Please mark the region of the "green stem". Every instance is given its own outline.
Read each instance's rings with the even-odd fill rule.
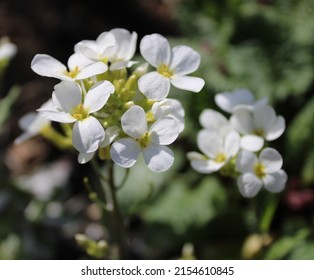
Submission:
[[[106,163],[107,165],[107,176],[101,171],[96,161],[92,161],[92,166],[100,182],[104,192],[106,199],[105,204],[106,206],[104,210],[110,213],[112,221],[112,229],[113,227],[112,237],[116,239],[119,249],[120,259],[128,259],[127,241],[123,224],[123,220],[116,193],[118,189],[114,183],[113,166],[112,162],[108,160]]]
[[[271,224],[273,220],[274,216],[275,213],[279,203],[279,195],[272,195],[272,196],[267,204],[266,208],[261,219],[260,224],[260,229],[262,233],[268,234],[270,229]]]
[[[108,165],[109,165],[108,170],[108,180],[110,191],[111,198],[112,202],[112,210],[111,208],[113,221],[114,222],[115,234],[116,235],[119,248],[120,256],[121,259],[128,259],[127,241],[123,224],[123,220],[118,202],[116,194],[117,189],[114,183],[113,169],[113,165],[111,161],[107,161]]]

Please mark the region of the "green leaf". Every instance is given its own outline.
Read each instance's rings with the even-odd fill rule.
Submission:
[[[199,185],[194,187],[189,186],[188,182],[184,178],[180,178],[168,184],[167,189],[158,200],[143,211],[143,217],[147,222],[156,223],[160,223],[168,225],[177,233],[185,232],[189,227],[199,227],[207,223],[218,215],[221,214],[226,206],[226,193],[216,178],[212,176],[203,179]]]
[[[20,88],[17,86],[13,86],[10,90],[7,96],[1,100],[0,101],[0,129],[1,129],[5,122],[8,117],[9,117],[10,113],[11,106],[12,106],[19,95],[20,93]]]

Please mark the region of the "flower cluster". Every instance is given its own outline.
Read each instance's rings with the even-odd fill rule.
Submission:
[[[39,134],[51,140],[58,146],[64,148],[73,146],[79,153],[78,158],[79,163],[86,163],[96,155],[101,159],[111,159],[118,165],[125,168],[133,166],[141,152],[149,169],[156,172],[164,171],[170,168],[174,160],[173,152],[166,146],[174,142],[184,127],[184,111],[179,101],[168,97],[171,85],[180,89],[196,92],[200,91],[204,85],[204,81],[200,78],[187,76],[199,68],[200,61],[200,55],[190,47],[184,46],[177,46],[171,49],[168,40],[159,34],[145,35],[140,43],[140,53],[147,62],[132,70],[132,68],[137,62],[132,60],[136,52],[137,34],[120,28],[101,33],[96,40],[84,40],[74,45],[74,54],[70,56],[66,65],[46,54],[39,54],[34,57],[31,64],[32,70],[41,76],[52,77],[61,80],[54,88],[51,99],[38,109],[38,113],[25,116],[21,120],[21,128],[26,131],[15,141],[19,143],[30,137]],[[51,122],[59,122],[63,131],[62,135],[52,127]],[[153,67],[154,71],[148,72],[149,64]]]
[[[267,98],[255,101],[252,93],[244,89],[240,89],[233,92],[220,93],[215,96],[215,101],[218,107],[231,115],[228,120],[223,114],[211,109],[205,109],[200,116],[200,123],[203,128],[199,132],[197,136],[197,143],[198,147],[202,153],[195,152],[191,152],[187,155],[191,163],[192,168],[201,173],[209,174],[219,170],[222,174],[237,178],[237,183],[240,193],[246,197],[254,197],[263,187],[271,192],[279,192],[283,190],[287,180],[287,176],[284,170],[282,170],[283,161],[281,156],[275,149],[267,147],[265,144],[280,137],[283,133],[285,129],[285,119],[281,116],[277,116],[274,110],[268,103]]]

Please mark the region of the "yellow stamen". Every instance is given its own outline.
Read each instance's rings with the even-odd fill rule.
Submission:
[[[223,153],[218,153],[215,158],[215,161],[219,163],[225,162],[227,158],[225,157],[227,156]]]
[[[78,120],[82,120],[88,117],[89,114],[88,113],[84,107],[82,103],[81,103],[76,107],[74,108],[72,112],[72,116]]]
[[[65,71],[65,74],[70,77],[73,78],[74,78],[78,75],[79,71],[79,67],[77,66],[71,71]]]
[[[254,167],[253,168],[254,172],[257,177],[263,179],[261,178],[265,177],[266,173],[265,170],[265,166],[261,163],[255,163]]]
[[[151,141],[151,136],[147,131],[141,138],[137,140],[141,146],[143,148],[147,148]]]
[[[169,78],[172,76],[173,76],[173,72],[170,70],[168,65],[166,64],[162,64],[158,66],[157,71],[157,72],[166,77]]]

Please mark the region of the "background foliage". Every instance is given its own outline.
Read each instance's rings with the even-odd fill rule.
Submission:
[[[46,23],[42,28],[54,35],[54,42],[49,47],[42,30],[34,31],[34,43],[25,57],[22,43],[18,45],[20,54],[13,61],[6,73],[2,86],[1,105],[13,110],[1,111],[0,209],[0,259],[28,259],[89,258],[85,251],[78,246],[73,237],[75,233],[82,232],[94,240],[106,239],[110,242],[109,228],[103,228],[100,224],[108,219],[88,197],[82,181],[85,175],[93,182],[93,174],[88,166],[78,166],[75,154],[63,154],[41,139],[36,138],[19,148],[12,146],[12,142],[19,132],[16,125],[18,117],[27,111],[36,109],[50,93],[53,85],[48,79],[37,80],[29,68],[30,60],[35,53],[42,52],[48,53],[61,60],[71,54],[74,43],[86,38],[94,38],[101,32],[114,27],[121,27],[138,32],[140,36],[158,31],[169,38],[172,45],[181,44],[190,45],[201,53],[202,63],[196,75],[206,79],[205,88],[199,94],[172,91],[171,95],[181,101],[186,111],[186,129],[174,146],[176,157],[175,166],[165,174],[153,174],[140,162],[132,169],[124,186],[117,193],[126,219],[125,228],[130,243],[131,259],[169,259],[187,257],[183,248],[190,244],[194,245],[194,257],[202,259],[314,259],[313,221],[314,181],[314,96],[314,3],[310,0],[216,0],[170,1],[172,9],[156,2],[155,17],[148,22],[145,16],[135,22],[134,17],[140,10],[147,15],[154,10],[137,0],[127,17],[134,20],[117,22],[110,17],[111,23],[103,21],[103,16],[92,10],[94,17],[89,16],[84,24],[94,27],[89,29],[78,22],[83,15],[84,1],[69,1],[68,5],[57,1],[53,4],[43,1],[42,8],[46,5],[53,5],[50,17],[56,16],[58,10],[72,11],[72,18],[67,18],[62,12],[54,25]],[[278,113],[286,118],[287,129],[283,136],[272,144],[284,157],[284,167],[290,179],[284,192],[277,195],[262,192],[254,199],[241,198],[233,181],[217,175],[200,175],[191,169],[185,155],[189,151],[196,149],[195,137],[199,128],[198,117],[201,111],[206,108],[218,109],[214,103],[214,95],[219,92],[233,90],[239,88],[248,88],[258,99],[266,95]],[[21,85],[22,92],[15,103],[14,93],[8,94],[10,86],[17,83]],[[13,73],[19,62],[24,64],[25,76],[14,77]],[[8,4],[1,9],[16,17],[22,13]],[[116,179],[120,181],[124,171],[116,168]],[[26,16],[38,22],[43,19],[26,12]],[[166,19],[159,26],[160,14]],[[12,35],[13,42],[18,43],[19,38]],[[61,23],[73,23],[61,28]],[[144,29],[139,21],[146,21]],[[118,13],[118,7],[111,13]],[[119,1],[127,6],[127,1]]]

